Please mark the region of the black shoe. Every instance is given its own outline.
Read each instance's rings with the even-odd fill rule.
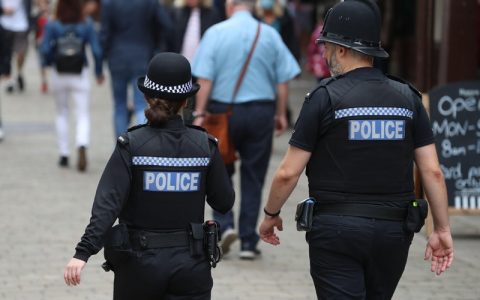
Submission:
[[[64,167],[64,168],[68,167],[69,163],[68,158],[67,156],[60,156],[59,165],[60,167]]]
[[[87,166],[86,147],[84,146],[80,146],[78,149],[78,159],[77,168],[80,172],[84,172],[85,171]]]
[[[25,85],[24,80],[22,75],[20,75],[17,77],[17,81],[18,87],[20,91],[24,91]]]
[[[14,92],[14,84],[12,83],[10,84],[8,84],[6,88],[6,92],[10,94]]]

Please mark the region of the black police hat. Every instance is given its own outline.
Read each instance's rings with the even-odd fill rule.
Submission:
[[[346,0],[343,2],[339,3],[329,10],[326,15],[323,30],[319,37],[316,41],[317,43],[328,42],[334,43],[352,49],[370,56],[385,58],[390,56],[381,46],[380,38],[381,22],[380,11],[376,3],[369,0]]]
[[[137,83],[138,87],[145,95],[162,99],[176,101],[180,101],[196,94],[200,87],[197,83],[192,83],[192,77],[190,64],[185,57],[176,53],[164,52],[156,55],[151,59],[146,76],[138,78]]]

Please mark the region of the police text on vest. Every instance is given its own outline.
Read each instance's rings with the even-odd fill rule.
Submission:
[[[349,140],[403,140],[405,137],[405,120],[349,120]]]
[[[200,172],[158,172],[144,171],[144,191],[167,192],[190,192],[199,191]]]

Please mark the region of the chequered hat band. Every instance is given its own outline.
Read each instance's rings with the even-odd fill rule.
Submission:
[[[192,80],[186,83],[179,85],[173,86],[169,86],[161,85],[152,81],[146,76],[144,82],[144,86],[149,89],[157,91],[169,93],[174,94],[184,94],[190,92],[192,89]]]
[[[134,156],[132,159],[132,164],[135,165],[156,166],[171,167],[205,167],[209,165],[210,159],[209,157],[197,157],[185,158],[163,157],[137,156]]]
[[[357,108],[352,108],[337,110],[335,112],[335,119],[339,119],[348,117],[361,116],[395,116],[406,117],[412,119],[413,117],[413,111],[404,108],[388,107],[355,107]]]

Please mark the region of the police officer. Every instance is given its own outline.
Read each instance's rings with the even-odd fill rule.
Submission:
[[[115,272],[114,289],[114,299],[210,299],[212,284],[211,267],[203,248],[203,228],[205,200],[214,209],[225,214],[234,204],[234,193],[217,147],[216,140],[198,127],[186,127],[179,114],[187,99],[198,91],[200,86],[192,83],[190,65],[184,56],[173,53],[160,53],[151,60],[146,77],[138,78],[138,85],[149,105],[145,112],[148,123],[134,127],[118,138],[117,144],[100,180],[94,200],[90,222],[76,248],[76,253],[66,267],[64,277],[68,286],[80,284],[80,274],[89,257],[97,253],[105,243],[106,269],[111,269]],[[111,228],[118,217],[119,224]]]
[[[260,227],[261,239],[276,246],[281,242],[274,228],[282,230],[281,208],[294,188],[305,167],[309,186],[309,196],[316,200],[313,216],[313,224],[306,237],[309,244],[310,268],[318,299],[390,299],[403,272],[414,233],[420,229],[426,213],[418,208],[421,201],[414,201],[413,161],[419,169],[433,217],[434,229],[426,245],[425,259],[431,259],[431,271],[441,274],[451,265],[453,258],[453,246],[448,219],[446,187],[437,157],[432,131],[419,93],[410,85],[398,79],[388,77],[373,67],[373,57],[385,58],[389,56],[380,46],[380,14],[377,5],[369,1],[352,0],[339,3],[328,12],[323,31],[318,40],[326,46],[325,58],[333,77],[322,81],[319,86],[307,95],[291,138],[289,148],[273,179],[268,201],[264,209],[266,215]]]

